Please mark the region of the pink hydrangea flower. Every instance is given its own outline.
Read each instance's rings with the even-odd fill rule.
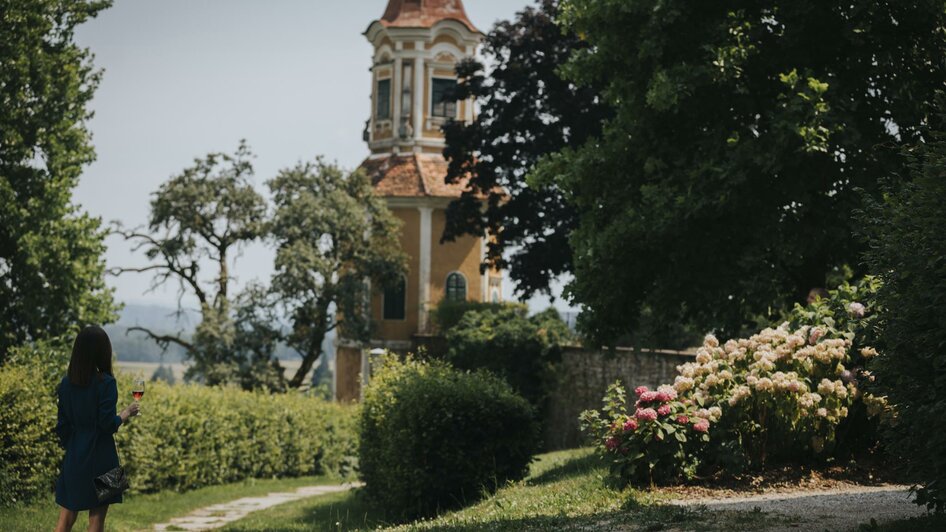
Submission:
[[[678,415],[676,418],[676,422],[682,424],[686,424],[690,421],[689,420],[688,416],[684,415]]]
[[[606,440],[605,445],[608,450],[612,450],[616,449],[619,445],[619,443],[618,439],[614,437],[611,437]]]
[[[634,389],[634,391],[637,396],[641,396],[643,393],[648,391],[650,389],[646,386],[640,386]]]
[[[637,420],[632,418],[628,418],[623,425],[623,431],[632,431],[638,429],[638,424]]]
[[[662,417],[665,416],[669,415],[671,413],[671,409],[670,405],[665,404],[660,406],[657,410],[658,415]]]
[[[811,329],[809,336],[809,345],[815,345],[818,341],[825,333],[825,331],[819,327],[816,327]]]
[[[704,433],[708,432],[710,424],[708,420],[704,419],[700,419],[693,424],[693,429],[698,432],[702,432]]]
[[[635,413],[635,417],[640,420],[647,421],[653,421],[657,419],[658,415],[654,409],[650,408],[646,408],[644,409],[638,409]]]
[[[650,402],[658,400],[659,395],[658,392],[648,391],[644,391],[640,396],[640,402]]]

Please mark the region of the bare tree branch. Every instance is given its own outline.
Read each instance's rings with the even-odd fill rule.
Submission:
[[[147,335],[165,350],[172,343],[180,346],[191,352],[194,348],[192,344],[176,336],[168,335],[160,335],[146,328],[138,326],[127,328],[126,335],[134,331],[145,333]]]

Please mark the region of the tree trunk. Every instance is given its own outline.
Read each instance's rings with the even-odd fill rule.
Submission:
[[[326,322],[327,312],[327,308],[321,309],[317,314],[318,325],[313,328],[313,332],[307,343],[306,350],[300,366],[288,384],[292,388],[299,388],[303,383],[304,379],[320,356],[322,351],[321,348],[327,329]]]

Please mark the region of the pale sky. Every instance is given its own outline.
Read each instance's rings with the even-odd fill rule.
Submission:
[[[90,123],[98,159],[84,173],[74,199],[90,214],[136,227],[147,220],[149,196],[165,180],[211,150],[232,152],[244,137],[255,153],[256,182],[259,188],[280,169],[320,154],[346,167],[355,168],[368,153],[361,135],[369,110],[371,48],[361,33],[383,13],[387,0],[116,0],[115,5],[78,29],[77,41],[95,54],[95,64],[105,72],[91,106],[96,114]],[[108,280],[117,290],[118,301],[172,305],[176,300],[174,288],[145,295],[150,279],[147,275],[129,274]],[[465,0],[468,15],[483,32],[489,31],[495,21],[510,18],[531,0]],[[272,270],[272,252],[259,244],[246,249],[234,268],[240,284],[253,279],[268,280]],[[107,262],[110,267],[143,264],[142,256],[133,255],[124,240],[110,237]],[[547,307],[545,299],[529,302],[535,309]]]

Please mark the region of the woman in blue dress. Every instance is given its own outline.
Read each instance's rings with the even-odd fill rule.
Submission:
[[[89,510],[89,532],[104,531],[104,523],[109,504],[121,502],[121,495],[107,501],[98,501],[92,479],[118,466],[119,462],[113,435],[121,426],[138,413],[138,405],[134,402],[116,415],[116,406],[118,395],[116,381],[112,372],[112,348],[106,332],[99,327],[91,326],[81,330],[75,339],[67,374],[58,387],[58,419],[56,431],[65,453],[60,476],[56,484],[56,502],[61,508],[56,532],[71,531],[80,511]]]

